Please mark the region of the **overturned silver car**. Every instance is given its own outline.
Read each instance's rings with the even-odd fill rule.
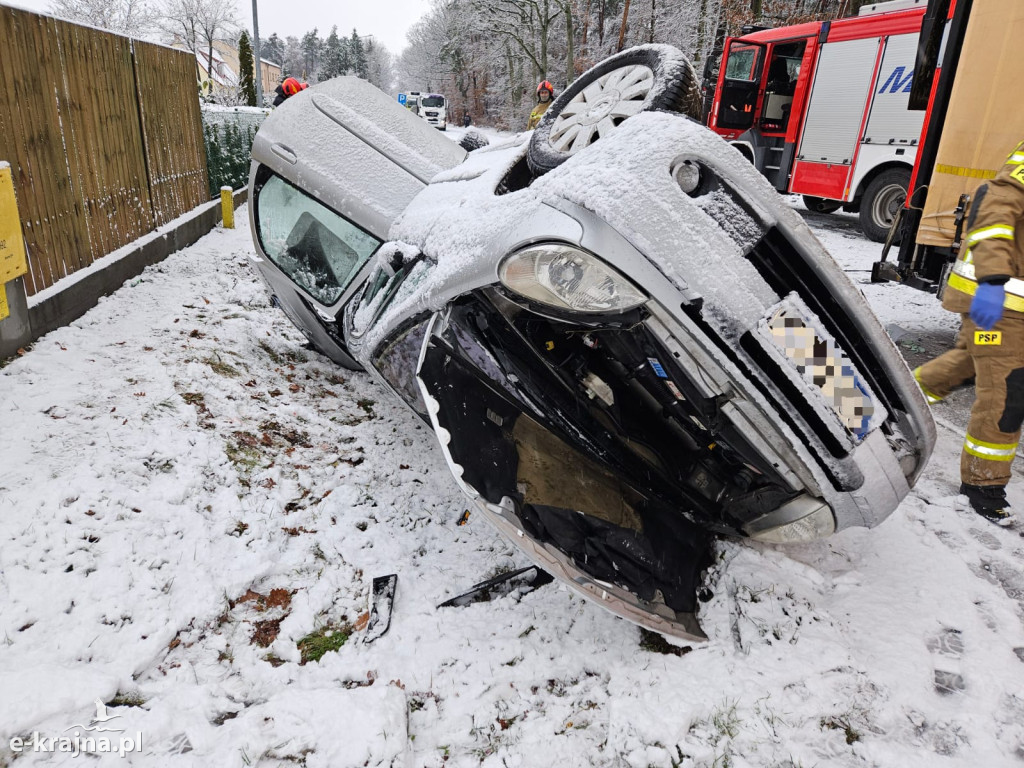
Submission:
[[[362,81],[345,77],[315,86],[281,106],[262,126],[253,149],[250,213],[260,270],[277,301],[317,347],[343,365],[365,367],[433,427],[456,480],[478,509],[537,565],[609,610],[655,631],[690,639],[704,637],[696,618],[696,592],[711,536],[721,534],[781,543],[824,537],[849,526],[875,526],[894,510],[923,470],[934,444],[934,427],[925,402],[904,363],[864,300],[799,218],[737,151],[688,116],[695,96],[693,70],[677,50],[645,45],[610,58],[586,73],[555,101],[536,131],[467,153]]]

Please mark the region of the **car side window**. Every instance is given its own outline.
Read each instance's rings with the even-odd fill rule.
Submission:
[[[323,305],[332,305],[339,299],[350,282],[380,245],[381,241],[278,176],[272,174],[256,190],[256,218],[259,243],[266,256],[299,287]]]
[[[356,337],[362,336],[387,308],[397,301],[401,301],[416,289],[432,268],[432,264],[420,254],[404,254],[396,250],[387,257],[378,256],[379,262],[371,274],[359,299],[352,317],[351,330]]]
[[[426,418],[427,411],[416,380],[419,357],[430,315],[418,319],[410,326],[401,332],[375,355],[372,362],[374,368],[417,413]]]

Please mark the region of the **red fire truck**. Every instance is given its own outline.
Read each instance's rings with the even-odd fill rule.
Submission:
[[[907,110],[926,0],[893,0],[864,6],[857,17],[759,31],[727,39],[714,96],[707,124],[743,152],[780,192],[802,194],[808,207],[816,212],[859,211],[862,231],[873,240],[884,241],[897,212],[903,206],[921,135],[923,112]]]

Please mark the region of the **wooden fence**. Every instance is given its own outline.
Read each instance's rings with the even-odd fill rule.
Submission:
[[[0,5],[0,161],[10,162],[30,264],[25,287],[30,296],[208,200],[207,172],[194,55]]]

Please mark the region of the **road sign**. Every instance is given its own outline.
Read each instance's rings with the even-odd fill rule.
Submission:
[[[407,99],[407,95],[404,93],[399,93],[397,97],[399,105],[406,105]]]

